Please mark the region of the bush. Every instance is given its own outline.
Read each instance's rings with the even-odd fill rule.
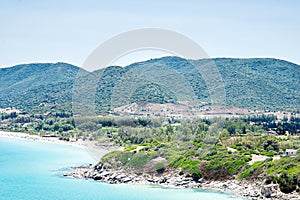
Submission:
[[[196,181],[197,181],[202,177],[202,173],[200,169],[199,170],[199,166],[192,166],[190,169],[190,173],[192,178]]]
[[[234,160],[232,161],[228,161],[226,164],[226,168],[229,173],[232,174],[236,173],[242,166],[246,165],[246,162],[242,160]]]
[[[258,170],[263,169],[263,168],[266,163],[267,162],[259,161],[257,162],[256,162],[252,165],[250,166],[249,164],[246,168],[246,169],[241,172],[238,176],[238,178],[250,178],[253,174],[254,172]]]
[[[132,156],[132,153],[130,152],[120,152],[120,153],[116,155],[116,160],[121,162],[123,165],[127,164],[130,160]]]
[[[261,151],[260,154],[263,155],[270,157],[273,157],[274,156],[274,152],[272,151]]]
[[[101,161],[104,163],[109,161],[113,158],[116,158],[117,155],[121,153],[121,151],[115,150],[113,151],[112,151],[108,153],[104,156],[102,157]]]
[[[135,154],[134,154],[131,159],[129,163],[130,166],[136,168],[140,168],[142,167],[150,160],[148,155],[144,152],[140,152]]]
[[[159,173],[163,173],[165,169],[165,166],[163,162],[157,162],[156,165],[156,171]]]
[[[150,151],[146,154],[148,155],[150,160],[151,160],[159,156],[159,153],[156,151]]]
[[[195,155],[196,153],[196,151],[194,150],[192,150],[185,153],[186,158],[187,157],[190,157]]]
[[[286,193],[290,193],[296,190],[297,182],[297,180],[293,177],[289,176],[286,174],[282,174],[278,180],[280,190],[282,191],[280,192]]]

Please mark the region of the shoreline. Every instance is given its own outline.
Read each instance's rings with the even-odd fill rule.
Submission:
[[[97,163],[105,154],[106,154],[113,150],[121,150],[124,148],[119,147],[109,144],[105,143],[101,143],[97,145],[96,146],[95,141],[82,141],[84,140],[80,139],[77,141],[69,141],[59,140],[59,138],[55,137],[43,137],[36,135],[31,135],[27,133],[18,132],[0,131],[0,138],[16,139],[25,140],[31,141],[42,142],[53,144],[65,145],[83,149],[84,150],[88,151],[88,152],[92,158],[93,157]]]
[[[75,147],[87,149],[87,145],[81,140],[75,142],[71,142],[60,140],[56,137],[42,137],[37,135],[33,135],[26,133],[18,132],[0,131],[0,137],[12,139],[19,139],[31,141],[43,142],[55,144],[59,144],[73,146]]]
[[[136,174],[133,170],[113,169],[107,164],[102,164],[97,166],[84,166],[71,168],[71,172],[63,175],[65,177],[86,179],[90,179],[111,184],[133,184],[153,186],[158,186],[166,188],[185,189],[191,189],[210,190],[220,192],[229,193],[236,197],[252,200],[270,199],[273,200],[299,200],[300,198],[299,194],[295,192],[288,194],[281,193],[277,184],[264,185],[263,183],[258,181],[238,180],[237,179],[220,181],[206,180],[201,179],[197,180],[194,180],[190,177],[186,177],[179,175],[179,170],[170,170],[162,174],[146,174],[142,173]]]
[[[97,165],[99,166],[94,165],[77,167],[71,167],[71,172],[63,175],[64,177],[91,179],[97,181],[105,182],[111,184],[134,184],[154,186],[158,186],[166,188],[187,189],[192,189],[211,190],[221,192],[230,193],[234,196],[246,199],[256,200],[261,199],[284,200],[296,200],[300,199],[300,195],[294,192],[290,194],[285,194],[279,191],[279,186],[274,184],[268,185],[264,185],[258,181],[237,180],[237,179],[221,181],[194,180],[190,177],[186,177],[180,176],[178,170],[170,170],[162,174],[138,174],[133,171],[124,170],[120,168],[116,169],[112,169],[108,164]],[[12,139],[17,139],[58,144],[67,145],[84,149],[89,151],[97,161],[104,155],[112,150],[120,148],[121,147],[109,146],[97,146],[91,141],[86,142],[81,140],[75,142],[71,142],[60,140],[57,138],[42,137],[37,135],[31,135],[26,133],[16,132],[0,131],[0,137]]]

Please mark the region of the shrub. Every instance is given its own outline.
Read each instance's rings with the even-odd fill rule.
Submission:
[[[195,150],[191,150],[191,151],[186,152],[185,156],[188,157],[194,156],[196,153],[196,151]]]
[[[159,173],[163,173],[165,169],[165,166],[163,162],[157,162],[156,165],[156,171]]]
[[[260,154],[263,155],[270,157],[273,157],[274,156],[274,152],[272,151],[261,151]]]
[[[250,166],[249,164],[246,168],[246,169],[241,172],[238,176],[238,178],[250,178],[256,170],[262,169],[263,167],[266,163],[262,161],[257,161],[259,162],[256,162],[252,165]]]
[[[154,158],[158,157],[159,153],[156,151],[150,151],[146,154],[148,155],[150,160],[154,159]]]
[[[226,168],[229,173],[232,174],[236,173],[242,166],[246,165],[246,162],[242,160],[234,160],[232,161],[228,161],[226,164]]]
[[[115,150],[116,151],[112,151],[105,155],[101,160],[101,161],[105,163],[106,162],[110,161],[111,159],[116,157],[117,155],[121,153],[121,151]]]
[[[192,178],[196,181],[197,181],[202,177],[202,173],[200,169],[199,170],[199,166],[192,166],[190,169],[190,174]]]
[[[116,160],[121,162],[123,165],[127,164],[130,160],[132,156],[132,153],[130,152],[121,152],[116,155]]]
[[[280,190],[282,191],[280,192],[286,193],[290,193],[296,190],[297,182],[297,180],[293,177],[289,176],[286,174],[282,174],[278,180]]]
[[[148,155],[144,152],[140,152],[135,154],[134,154],[131,159],[129,163],[129,166],[136,168],[140,168],[142,167],[150,160]]]

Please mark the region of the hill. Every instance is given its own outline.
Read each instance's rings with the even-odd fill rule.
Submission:
[[[57,101],[48,97],[51,96],[56,95],[59,101],[65,97],[64,93],[66,90],[70,91],[72,85],[69,81],[73,80],[76,76],[79,71],[85,71],[78,67],[65,63],[34,63],[32,64],[24,64],[11,67],[7,68],[0,68],[0,107],[8,107],[10,106],[18,108],[26,109],[26,108],[30,109],[37,106],[42,103],[48,102],[53,104]],[[67,88],[63,87],[68,84]]]
[[[42,104],[51,105],[50,107],[60,107],[68,110],[71,109],[72,98],[74,87],[74,80],[85,91],[91,87],[85,80],[94,79],[95,95],[85,95],[84,98],[88,99],[95,104],[98,113],[109,111],[113,107],[117,107],[135,102],[174,103],[185,101],[196,100],[213,104],[215,102],[211,98],[211,93],[215,84],[223,83],[225,94],[224,103],[228,105],[243,108],[269,110],[291,110],[296,111],[300,109],[300,66],[286,61],[268,58],[237,59],[233,58],[223,58],[192,60],[188,60],[177,57],[164,57],[157,59],[153,59],[143,62],[134,63],[123,68],[115,66],[92,72],[87,72],[75,66],[64,63],[29,64],[0,69],[0,107],[12,106],[20,109],[31,110]],[[213,69],[217,69],[220,77],[205,76],[207,71]],[[81,77],[76,79],[78,72],[81,72]],[[214,100],[219,100],[217,95]]]

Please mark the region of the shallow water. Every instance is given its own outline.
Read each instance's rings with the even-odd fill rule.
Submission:
[[[137,185],[128,185],[124,184],[118,185],[112,185],[89,180],[67,178],[60,176],[71,166],[76,166],[97,162],[83,149],[65,145],[53,144],[31,141],[3,138],[0,138],[0,200],[7,200],[33,200],[37,199],[42,200],[91,200],[95,199],[126,200],[148,200],[152,199],[171,200],[177,199],[184,200],[188,199],[207,200],[233,200],[231,199],[241,200],[240,198],[234,197],[230,194],[221,193],[201,190],[181,189],[168,189],[156,187]]]

